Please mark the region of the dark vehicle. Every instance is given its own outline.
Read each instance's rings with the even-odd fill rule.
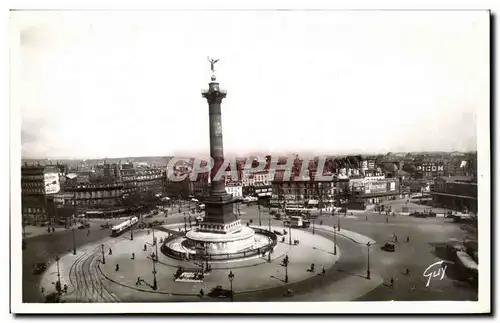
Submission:
[[[395,244],[393,243],[388,242],[384,244],[385,245],[380,248],[383,250],[389,252],[394,252],[395,250]]]
[[[231,291],[229,290],[223,289],[221,285],[217,285],[214,289],[213,287],[209,295],[209,296],[221,298],[224,298],[231,297]]]
[[[106,222],[105,224],[100,225],[101,229],[106,229],[111,227],[111,225],[110,224]]]
[[[311,224],[312,223],[308,220],[303,220],[302,225],[303,228],[309,228]]]
[[[84,224],[80,224],[82,225],[78,226],[78,229],[83,229],[90,228],[90,224],[86,223]]]
[[[283,232],[276,230],[272,231],[277,235],[281,235],[279,236],[283,235]]]
[[[34,273],[35,275],[39,275],[43,273],[47,268],[47,265],[44,263],[39,263],[35,265]]]
[[[154,220],[156,221],[154,221],[147,223],[149,227],[157,226],[162,225],[166,222],[164,221]]]
[[[449,211],[445,214],[445,218],[453,218],[454,216],[452,212],[450,211]]]
[[[427,213],[427,216],[430,217],[436,217],[437,215],[435,212],[431,211]]]
[[[345,213],[345,215],[348,211],[347,208],[344,207],[340,209],[339,212],[340,213]]]
[[[415,212],[409,215],[414,216],[418,218],[427,218],[428,216],[428,214],[427,213]]]
[[[272,210],[268,213],[271,215],[277,215],[278,213],[274,210]]]
[[[282,219],[282,215],[279,213],[275,213],[275,214],[274,218],[278,220],[281,220]]]

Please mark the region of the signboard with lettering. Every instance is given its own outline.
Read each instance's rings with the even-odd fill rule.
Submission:
[[[45,194],[54,194],[59,192],[60,190],[59,175],[58,173],[45,173],[44,176],[44,182]]]
[[[371,194],[382,193],[386,193],[387,191],[387,182],[367,182],[365,185],[365,194]]]
[[[434,162],[429,162],[427,163],[423,163],[419,165],[416,165],[417,174],[421,177],[431,177],[444,176],[445,170],[444,164],[441,162],[438,163]]]

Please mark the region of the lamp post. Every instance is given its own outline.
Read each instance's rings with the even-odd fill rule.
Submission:
[[[101,244],[102,261],[102,265],[103,264],[107,263],[105,261],[105,259],[104,244]]]
[[[234,278],[234,275],[231,270],[229,274],[228,273],[228,278],[230,282],[231,299],[231,303],[232,302],[234,301],[233,292],[233,287],[232,283]]]
[[[315,219],[313,219],[313,234],[315,234]]]
[[[259,203],[258,208],[259,224],[259,226],[262,226],[261,217],[261,206]]]
[[[334,224],[333,228],[334,238],[334,255],[337,255],[336,237],[336,227]]]
[[[184,232],[188,231],[187,230],[187,227],[186,216],[184,213]]]
[[[155,243],[155,238],[154,229],[154,225],[151,226],[152,230],[152,234],[153,242],[153,246]]]
[[[367,279],[371,279],[370,276],[370,256],[369,258],[370,252],[370,248],[371,244],[369,241],[367,244],[367,252],[368,250],[367,257]]]
[[[337,230],[340,231],[340,211],[337,215],[337,220],[338,218],[337,223]]]
[[[155,254],[154,261],[157,262],[158,262],[158,244],[155,240]]]
[[[209,268],[209,260],[208,249],[208,245],[209,244],[205,243],[205,258],[206,262],[205,267],[207,272]]]
[[[289,244],[292,245],[291,230],[292,226],[291,224],[291,220],[289,220]]]
[[[156,273],[155,259],[153,257],[152,261],[153,259],[152,263],[153,265],[153,272],[152,270],[153,276],[153,290],[157,290],[157,282],[156,275],[157,271]]]
[[[288,283],[288,270],[287,270],[289,262],[289,258],[287,254],[284,259],[285,271],[285,283]]]
[[[130,218],[131,223],[130,230],[130,239],[133,240],[133,229],[132,218]]]
[[[59,260],[60,260],[59,256],[57,256],[55,257],[57,268],[57,276],[56,289],[59,294],[61,291],[61,284],[60,277]]]
[[[73,244],[73,255],[76,255],[76,249],[75,234],[75,228],[72,228],[72,232]]]

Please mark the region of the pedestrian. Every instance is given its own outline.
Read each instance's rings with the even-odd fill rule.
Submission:
[[[388,223],[388,217],[386,217],[386,221],[384,222]]]
[[[147,246],[148,245],[144,244],[144,251],[147,251]]]
[[[109,255],[112,255],[112,249],[110,247],[109,251]]]
[[[406,270],[406,273],[405,273],[408,277],[410,275],[410,271],[408,267]]]
[[[394,242],[397,243],[398,243],[398,240],[397,235],[394,235]]]
[[[135,253],[132,253],[132,260],[136,259],[135,258]]]
[[[55,232],[55,228],[53,226],[52,228],[52,232],[54,233]]]
[[[67,284],[64,284],[64,285],[63,289],[65,294],[67,294],[68,287]]]
[[[323,265],[322,267],[322,274],[325,275],[326,271]]]
[[[409,242],[410,240],[409,234],[406,239],[406,242]]]
[[[116,264],[115,269],[115,271],[118,271],[119,269],[119,264]]]
[[[40,292],[41,290],[42,295],[44,295],[45,289],[44,287],[41,287]]]
[[[141,285],[141,279],[139,276],[137,279],[136,286]]]
[[[393,288],[394,286],[394,279],[395,278],[391,277],[390,282],[390,287]]]
[[[204,295],[204,290],[202,289],[201,288],[199,293],[200,297],[203,297]]]

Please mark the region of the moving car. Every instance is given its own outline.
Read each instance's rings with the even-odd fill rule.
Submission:
[[[86,223],[84,224],[80,224],[82,225],[78,226],[78,229],[83,229],[90,228],[90,224]]]
[[[383,250],[389,252],[394,252],[395,250],[395,244],[390,242],[388,242],[384,244],[385,245],[380,248]]]
[[[106,229],[111,227],[111,225],[107,222],[104,224],[102,224],[100,225],[101,229]]]

